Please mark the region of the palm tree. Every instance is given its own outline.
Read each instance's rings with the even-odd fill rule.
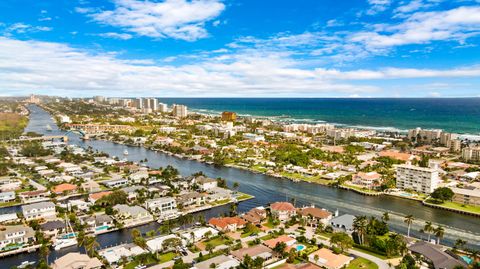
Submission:
[[[361,244],[365,243],[364,242],[364,236],[365,236],[368,224],[368,221],[366,216],[356,216],[353,223],[353,228],[356,232],[358,236],[359,242]]]
[[[427,221],[423,229],[426,234],[427,232],[428,236],[428,241],[430,242],[431,233],[432,233],[434,228],[432,224],[432,222],[428,221]]]
[[[87,236],[86,238],[85,236],[85,241],[84,246],[87,253],[90,257],[93,257],[95,255],[96,249],[97,248],[100,246],[98,242],[96,241],[96,237],[94,236]]]
[[[410,237],[410,232],[411,224],[413,223],[414,219],[413,215],[407,215],[406,217],[405,215],[404,222],[408,225],[407,236]]]
[[[440,244],[440,241],[443,237],[445,232],[443,227],[439,226],[434,230],[435,234],[436,238],[437,236],[437,244]]]
[[[381,219],[383,220],[381,221],[388,222],[390,219],[390,217],[388,212],[384,212]]]
[[[457,239],[455,243],[455,248],[458,249],[463,249],[467,243],[467,241],[461,239]]]

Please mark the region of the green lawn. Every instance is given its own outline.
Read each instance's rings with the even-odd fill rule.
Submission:
[[[211,203],[213,205],[221,205],[226,204],[232,201],[229,199],[224,199],[222,200],[218,200]]]
[[[267,241],[265,240],[269,240],[273,238],[274,238],[272,234],[267,234],[269,235],[266,235],[260,238],[262,240]]]
[[[140,265],[140,262],[135,260],[125,265],[124,269],[133,269],[137,266]],[[142,264],[146,265],[155,264],[157,263],[157,259],[156,261],[154,257],[148,257],[148,259],[143,263]]]
[[[158,256],[158,257],[159,262],[157,263],[164,263],[170,261],[174,259],[176,255],[174,252],[168,252],[163,254],[162,254]]]
[[[204,244],[205,245],[210,244],[214,247],[216,247],[220,245],[223,245],[230,241],[230,242],[232,241],[231,239],[227,237],[228,238],[223,238],[220,236],[216,236],[218,237],[214,237],[208,240],[203,242]]]
[[[247,194],[239,192],[237,192],[238,196],[237,197],[237,201],[242,201],[254,198],[254,196]]]
[[[327,180],[320,177],[322,176],[305,176],[301,174],[297,173],[281,172],[281,175],[284,177],[291,179],[295,179],[309,182],[314,183],[325,185],[327,185],[333,181],[329,180]]]
[[[361,192],[376,194],[377,193],[382,193],[374,190],[372,190],[365,188],[364,188],[357,186],[344,183],[343,185],[346,187],[357,190]]]
[[[348,269],[378,269],[378,265],[371,261],[360,257],[359,257],[350,262],[350,264],[345,268]]]
[[[476,206],[468,205],[464,205],[462,204],[449,201],[447,201],[441,204],[437,204],[432,202],[431,199],[424,201],[429,204],[440,206],[457,210],[459,210],[472,213],[480,214],[480,207]]]
[[[352,248],[352,249],[368,254],[384,260],[389,259],[388,257],[380,254],[376,253],[363,249],[355,247]]]

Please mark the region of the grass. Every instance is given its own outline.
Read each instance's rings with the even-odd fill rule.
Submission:
[[[225,199],[221,200],[218,200],[211,203],[213,205],[223,205],[231,202],[231,200],[229,199]]]
[[[137,266],[141,264],[148,265],[152,264],[156,264],[157,262],[157,260],[153,257],[148,257],[145,262],[141,263],[140,262],[140,261],[135,260],[125,265],[124,269],[133,269]]]
[[[254,196],[247,194],[238,192],[237,201],[242,201],[254,198]]]
[[[229,238],[224,238],[220,236],[216,236],[218,237],[214,237],[208,240],[203,242],[204,245],[210,244],[214,247],[215,247],[226,244],[227,242],[231,242],[232,240]]]
[[[359,257],[350,262],[350,264],[345,268],[348,269],[378,269],[378,265],[371,261],[364,258]]]
[[[353,185],[352,185],[345,183],[344,182],[343,186],[360,191],[360,192],[376,194],[377,193],[382,193],[374,190],[371,190],[366,188]]]
[[[327,185],[332,181],[321,178],[321,176],[305,176],[301,174],[297,173],[283,172],[281,172],[281,175],[286,178],[300,180],[308,182],[315,183],[323,185]]]
[[[476,206],[460,204],[455,202],[447,201],[441,204],[438,204],[434,203],[431,199],[429,199],[425,201],[425,203],[443,207],[457,210],[471,213],[480,214],[480,207]]]
[[[371,255],[384,260],[389,259],[387,256],[376,253],[363,249],[355,247],[351,248],[353,249],[360,252]]]
[[[269,240],[274,238],[272,234],[267,234],[269,235],[266,235],[260,238],[260,239],[264,241]]]
[[[168,252],[163,254],[162,254],[158,256],[158,261],[159,259],[158,263],[164,263],[170,261],[174,259],[176,255],[174,252]]]
[[[15,113],[0,113],[0,137],[1,139],[10,138],[18,138],[22,133],[28,122],[28,118]]]
[[[8,207],[13,206],[21,203],[16,201],[12,201],[10,202],[0,203],[0,208],[4,207]]]

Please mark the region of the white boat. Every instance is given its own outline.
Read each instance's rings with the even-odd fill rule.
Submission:
[[[24,261],[19,265],[16,267],[20,269],[23,268],[25,268],[31,265],[33,265],[36,263],[32,261]]]
[[[52,127],[48,124],[46,126],[46,130],[48,131],[52,131]]]
[[[73,246],[78,244],[77,239],[75,238],[68,238],[66,239],[57,239],[53,245],[55,250],[57,250],[57,251],[67,247]]]
[[[127,149],[125,149],[123,153],[124,155],[128,155],[129,154]]]

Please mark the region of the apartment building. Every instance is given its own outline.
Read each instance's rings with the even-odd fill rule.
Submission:
[[[396,167],[396,184],[397,188],[405,190],[406,189],[410,189],[420,193],[431,194],[437,187],[440,179],[437,164],[433,164],[428,168],[416,166],[406,163],[408,164],[398,165]]]
[[[188,115],[188,110],[187,106],[183,105],[180,105],[174,104],[172,108],[172,110],[173,116],[181,118],[189,116]]]
[[[466,161],[479,161],[480,159],[480,147],[476,146],[478,147],[468,147],[463,149],[462,152],[462,159]]]

